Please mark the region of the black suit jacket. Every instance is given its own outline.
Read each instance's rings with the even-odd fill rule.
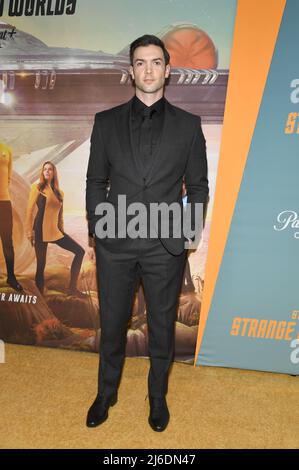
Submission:
[[[95,209],[98,204],[106,201],[112,203],[117,210],[118,195],[126,195],[127,205],[133,202],[142,202],[146,204],[153,202],[160,203],[165,201],[168,205],[176,201],[182,206],[182,183],[184,178],[189,203],[207,203],[208,193],[207,165],[205,140],[201,127],[201,121],[199,117],[172,105],[165,99],[165,111],[163,127],[159,143],[152,158],[152,164],[146,174],[143,169],[141,162],[132,144],[131,121],[132,99],[128,102],[96,114],[91,139],[90,154],[87,173],[86,202],[87,215],[90,235],[95,234],[95,225],[101,216],[95,214]],[[178,256],[184,249],[184,236],[177,238],[161,236],[160,227],[156,227],[156,231],[162,244],[171,253]],[[112,238],[98,239],[98,243],[104,243],[107,248],[112,251],[125,251],[128,244],[134,243],[133,238]]]

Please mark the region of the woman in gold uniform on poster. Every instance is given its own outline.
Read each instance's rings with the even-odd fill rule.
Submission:
[[[7,269],[7,282],[13,289],[20,291],[23,289],[21,285],[15,277],[14,268],[14,251],[12,235],[13,227],[13,217],[11,200],[9,192],[9,187],[12,171],[12,151],[8,146],[0,142],[0,237],[2,242],[3,252]]]
[[[37,264],[35,280],[37,286],[41,293],[44,294],[44,272],[45,268],[48,243],[54,243],[64,249],[73,252],[74,256],[71,267],[70,280],[68,294],[80,297],[86,296],[77,289],[77,282],[85,251],[77,242],[64,232],[63,213],[63,201],[64,195],[63,191],[59,188],[57,170],[53,162],[47,161],[42,166],[39,183],[34,183],[31,187],[26,217],[26,233],[28,238],[35,249]]]

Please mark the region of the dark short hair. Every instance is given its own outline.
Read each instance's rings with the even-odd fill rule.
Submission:
[[[132,66],[133,64],[133,58],[134,52],[138,47],[142,46],[155,45],[161,48],[163,52],[165,63],[166,65],[169,64],[170,58],[170,56],[162,40],[156,36],[147,34],[146,34],[142,36],[133,41],[130,45],[130,62]]]

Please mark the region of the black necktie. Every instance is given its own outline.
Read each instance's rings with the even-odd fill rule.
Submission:
[[[147,107],[143,109],[143,118],[140,129],[139,151],[142,163],[145,169],[149,166],[151,156],[152,124],[152,115],[154,110]]]

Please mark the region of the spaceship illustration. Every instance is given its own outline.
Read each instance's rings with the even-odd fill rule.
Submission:
[[[56,145],[55,154],[55,164],[88,138],[95,113],[129,100],[133,94],[131,79],[128,72],[129,62],[129,45],[116,54],[59,47],[49,47],[37,38],[6,23],[0,23],[0,39],[6,33],[15,32],[5,40],[0,40],[0,104],[2,123],[2,131],[5,135],[6,143],[13,146],[15,158],[38,149]],[[156,35],[163,39],[171,55],[171,73],[164,96],[172,103],[201,116],[203,123],[222,124],[228,78],[228,70],[217,70],[218,56],[217,51],[212,41],[206,33],[193,24],[187,23],[176,23],[165,28]],[[34,172],[26,177],[31,181],[36,180],[37,174]],[[71,147],[66,149],[67,141]]]

